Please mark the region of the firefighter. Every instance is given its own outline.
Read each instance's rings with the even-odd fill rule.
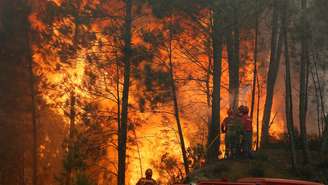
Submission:
[[[227,112],[227,116],[223,121],[221,125],[221,130],[223,134],[224,132],[225,136],[225,158],[229,158],[231,157],[231,153],[232,147],[230,139],[232,138],[228,137],[227,131],[228,127],[230,127],[232,123],[233,119],[233,112],[231,108],[229,108]]]
[[[151,169],[147,169],[145,173],[146,177],[145,178],[141,178],[137,183],[136,185],[157,185],[156,181],[153,179],[152,178],[152,171]]]
[[[227,116],[223,121],[221,125],[221,129],[222,133],[226,133],[227,129],[227,126],[233,118],[233,112],[231,108],[230,107],[227,111]]]
[[[240,144],[240,137],[242,133],[242,127],[241,120],[236,115],[232,109],[229,109],[227,113],[227,116],[222,123],[221,129],[224,134],[225,132],[225,140],[226,148],[225,157],[228,158],[232,158],[236,157],[239,152]]]
[[[249,116],[248,117],[249,109],[247,106],[243,106],[243,105],[238,108],[239,115],[241,116],[241,120],[244,129],[243,132],[242,150],[242,151],[246,158],[252,158],[252,152],[251,154],[252,148],[252,122]]]

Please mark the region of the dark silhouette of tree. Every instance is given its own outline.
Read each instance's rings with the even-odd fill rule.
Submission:
[[[290,146],[291,156],[291,164],[293,169],[296,169],[296,163],[297,165],[296,158],[295,136],[294,128],[293,107],[292,86],[291,81],[291,77],[290,62],[289,55],[288,34],[288,17],[289,1],[287,1],[283,3],[283,7],[282,9],[283,13],[282,18],[282,22],[283,26],[282,29],[284,40],[284,45],[285,67],[285,102],[286,118],[286,122],[288,133],[288,137]]]
[[[231,11],[228,15],[227,21],[228,20],[230,20],[230,25],[227,32],[228,32],[226,36],[227,44],[228,57],[229,69],[229,97],[230,107],[235,110],[237,110],[239,102],[239,90],[240,82],[239,78],[240,60],[240,25],[239,21],[240,17],[239,18],[240,7],[238,6],[241,6],[239,0],[235,0],[230,3],[231,4],[227,3],[226,6],[231,9]]]
[[[270,122],[273,99],[274,94],[274,90],[275,84],[277,77],[280,61],[280,57],[282,48],[282,36],[280,19],[281,15],[280,11],[281,5],[281,1],[279,0],[274,0],[273,3],[272,26],[271,47],[270,62],[269,67],[266,84],[266,97],[263,116],[262,125],[262,134],[261,145],[264,149],[267,146],[269,137],[269,126]]]
[[[307,138],[307,131],[306,122],[308,106],[308,89],[309,67],[310,62],[309,53],[309,44],[308,46],[309,39],[308,41],[309,33],[309,24],[307,23],[306,10],[307,6],[307,2],[306,0],[302,0],[301,5],[302,3],[302,9],[301,22],[302,26],[301,37],[301,46],[300,79],[300,83],[299,110],[300,132],[302,143],[303,157],[303,161],[305,164],[309,162],[310,158],[310,157]]]
[[[257,63],[258,57],[258,44],[259,26],[259,12],[258,14],[259,5],[258,0],[256,0],[255,11],[256,11],[255,18],[255,30],[254,47],[253,65],[253,74],[252,91],[251,107],[250,116],[251,120],[253,120],[255,100],[256,92],[256,87],[257,75],[258,61]],[[257,134],[257,136],[257,142],[259,139]],[[258,90],[259,92],[259,89]]]
[[[124,48],[123,52],[124,66],[124,82],[123,86],[122,105],[122,109],[121,120],[118,131],[119,131],[118,140],[119,149],[118,156],[118,182],[117,180],[118,185],[124,185],[125,183],[126,158],[126,146],[127,136],[128,108],[129,94],[130,82],[131,60],[132,54],[131,41],[132,33],[131,29],[132,25],[132,0],[125,0],[125,21],[123,38],[124,40]]]
[[[212,104],[212,116],[211,123],[209,127],[208,139],[207,146],[208,144],[207,155],[207,163],[209,164],[217,160],[219,154],[220,136],[218,132],[220,127],[220,97],[220,93],[222,66],[222,51],[223,45],[222,30],[221,26],[220,7],[223,5],[219,2],[214,2],[212,6],[213,18],[212,35],[213,63],[213,81]]]
[[[0,10],[1,14],[0,19],[0,37],[1,49],[0,53],[1,77],[0,85],[1,107],[1,123],[2,121],[1,135],[5,138],[1,138],[1,160],[1,175],[0,183],[9,185],[14,184],[25,184],[26,177],[25,170],[29,168],[31,171],[30,177],[33,185],[37,185],[38,181],[38,154],[39,156],[37,136],[38,135],[37,124],[36,106],[37,98],[37,94],[35,90],[36,80],[36,76],[33,72],[33,65],[31,45],[31,29],[28,18],[31,10],[29,4],[25,1],[2,1]],[[32,166],[26,166],[25,157],[27,152],[31,154],[28,160],[32,161]],[[27,138],[33,138],[29,141],[31,145],[26,142]],[[28,128],[29,132],[25,133]]]

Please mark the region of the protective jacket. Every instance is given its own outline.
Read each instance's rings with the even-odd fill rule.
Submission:
[[[156,181],[153,179],[141,178],[137,183],[136,185],[157,185]]]
[[[245,133],[246,132],[252,132],[252,122],[249,116],[248,115],[244,115],[241,117],[241,121],[243,125]]]
[[[221,125],[221,129],[222,133],[226,133],[228,129],[228,127],[230,127],[233,121],[233,116],[230,116],[226,117],[223,121]]]
[[[240,149],[241,142],[243,131],[243,125],[240,117],[236,116],[234,116],[225,120],[226,130],[225,140],[226,148],[226,154],[227,158],[233,158],[239,153]]]

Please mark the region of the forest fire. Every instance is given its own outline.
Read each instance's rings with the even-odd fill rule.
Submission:
[[[179,146],[179,139],[177,133],[177,129],[172,115],[164,116],[160,114],[139,113],[139,116],[145,124],[140,127],[135,127],[130,134],[134,144],[134,147],[129,148],[128,155],[131,157],[128,161],[127,177],[130,184],[135,184],[137,181],[143,174],[146,168],[154,168],[154,178],[158,179],[169,178],[168,174],[161,174],[165,171],[157,171],[163,155],[168,154],[176,159],[180,168],[182,168],[181,153]],[[82,89],[85,68],[89,68],[82,60],[78,60],[76,65],[67,69],[68,74],[58,73],[48,73],[47,79],[57,86],[68,88],[68,89],[76,87],[76,92],[78,97],[86,98],[88,97]],[[191,147],[197,144],[204,143],[205,133],[201,131],[207,128],[201,128],[196,126],[200,120],[193,120],[196,118],[187,118],[187,120],[183,121],[184,127],[184,134],[186,141],[186,146]],[[281,112],[275,102],[280,102],[279,96],[283,96],[279,94],[274,102],[272,118],[273,118],[272,125],[270,129],[270,135],[279,140],[285,131],[284,126],[284,119]],[[249,105],[251,101],[251,93],[247,83],[251,78],[251,73],[248,72],[249,76],[245,75],[245,84],[241,82],[241,86],[246,86],[242,93],[241,100],[241,104]],[[220,145],[221,154],[220,158],[223,158],[225,152],[224,135],[221,138],[221,147]],[[221,115],[225,116],[228,102],[228,99],[223,99],[224,104],[222,108]],[[204,99],[204,95],[200,96],[189,92],[188,97],[194,99]],[[65,102],[69,101],[69,93],[56,100],[57,101]],[[197,88],[197,84],[191,83],[182,88],[185,89],[193,89]],[[246,61],[247,66],[244,71],[252,71],[251,61]],[[107,102],[103,104],[104,109],[112,107],[116,105]],[[253,147],[256,148],[256,133],[254,129],[253,143]],[[64,117],[63,110],[60,108],[54,110]],[[44,96],[45,100],[50,101],[47,103],[52,103],[49,94]],[[207,112],[198,112],[196,116],[202,117]],[[229,95],[227,91],[222,91],[223,97],[228,97]],[[161,111],[166,112],[172,111],[168,106]],[[253,118],[253,129],[256,128],[256,117]],[[224,79],[228,79],[228,73],[223,73],[222,78]],[[188,103],[190,100],[183,96],[183,101]],[[40,58],[39,60],[35,54],[35,60],[42,63]],[[176,171],[172,170],[164,173],[173,173]],[[195,134],[202,134],[202,136],[195,137]],[[260,109],[260,115],[262,115],[263,110]],[[263,96],[259,98],[262,100],[266,97]],[[84,58],[80,54],[78,58]],[[202,127],[207,127],[204,123]],[[261,89],[262,93],[265,89]],[[202,109],[207,109],[204,106]],[[180,175],[183,176],[182,171]],[[164,181],[161,183],[168,183]]]
[[[80,0],[59,0],[39,1],[3,0],[0,4],[0,95],[7,98],[0,99],[0,122],[4,124],[0,142],[5,148],[0,159],[5,165],[0,165],[0,185],[113,185],[145,185],[138,183],[143,179],[163,185],[194,182],[204,179],[221,178],[237,179],[247,176],[285,176],[327,182],[325,167],[317,167],[317,163],[325,164],[328,141],[326,106],[324,101],[326,97],[324,52],[317,40],[328,40],[322,34],[321,23],[306,20],[316,17],[321,8],[318,4],[324,0],[315,0],[310,3],[305,0],[300,5],[289,0],[239,1],[153,0],[146,1],[122,0],[98,1]],[[310,166],[307,170],[299,165],[301,160]],[[152,169],[153,175],[144,177],[147,169]],[[310,173],[309,169],[320,171],[320,174]],[[310,160],[315,160],[313,156],[320,156],[316,162]],[[309,15],[303,13],[309,11]]]
[[[134,185],[143,174],[146,168],[154,168],[154,178],[158,179],[163,183],[169,183],[170,178],[181,178],[185,175],[182,171],[183,163],[180,156],[182,155],[178,133],[174,120],[173,112],[171,106],[166,105],[160,109],[167,114],[137,112],[133,117],[136,117],[140,123],[135,123],[129,134],[132,146],[128,148],[127,155],[131,157],[127,161],[128,166],[127,171],[127,177],[129,184]],[[37,51],[34,55],[34,60],[38,63],[40,67],[38,67],[42,74],[46,74],[46,78],[55,88],[44,94],[45,100],[49,103],[70,102],[70,94],[66,93],[58,99],[52,99],[58,91],[68,92],[74,89],[77,97],[84,99],[96,98],[92,92],[86,92],[87,87],[85,82],[87,78],[90,78],[87,73],[99,67],[87,63],[87,59],[88,53],[99,52],[104,49],[99,47],[100,41],[97,46],[93,46],[90,48],[81,48],[76,56],[69,60],[72,65],[60,66],[65,70],[55,70],[48,67],[46,60],[51,59],[47,56],[41,56]],[[206,94],[198,94],[200,90],[192,91],[188,89],[200,89],[199,83],[195,83],[191,81],[181,86],[178,99],[181,99],[181,107],[188,106],[192,108],[185,108],[184,111],[194,111],[194,109],[198,109],[197,113],[191,117],[182,115],[181,117],[182,121],[186,147],[192,148],[198,144],[204,145],[206,134],[206,123],[196,126],[201,122],[205,121],[198,118],[207,116],[208,109],[206,105]],[[246,40],[240,45],[245,51],[244,55],[243,68],[239,70],[242,75],[240,86],[241,90],[240,97],[240,104],[251,106],[251,83],[253,76],[253,57],[254,49],[251,41]],[[278,102],[281,102],[282,92],[276,94],[276,96],[273,102],[272,119],[270,130],[270,135],[278,140],[285,131],[284,126],[284,118]],[[221,114],[221,122],[226,114],[226,111],[229,107],[229,96],[231,96],[227,87],[221,90],[222,97]],[[222,78],[223,86],[229,86],[228,55],[226,49],[223,58],[223,69]],[[179,61],[179,68],[186,68],[190,65],[183,51],[176,50],[173,55],[174,61]],[[193,78],[202,78],[202,74],[197,71],[180,71],[176,70],[175,78],[188,78],[187,74],[192,74]],[[163,163],[163,156],[167,155],[177,161],[169,161],[177,163],[175,169],[160,169],[165,167]],[[45,25],[34,14],[30,18],[36,30],[44,30]],[[108,68],[104,68],[105,73],[104,76],[108,80],[115,79],[115,72],[109,64]],[[56,23],[59,29],[54,29],[54,36],[61,36],[60,27],[66,24],[71,25],[72,23],[68,18],[62,22]],[[102,100],[101,105],[102,109],[113,109],[117,104],[112,101]],[[92,25],[93,29],[99,33],[102,29],[108,26],[108,22],[99,22]],[[220,158],[224,158],[225,150],[224,133],[220,138]],[[257,91],[265,92],[265,74],[263,72],[263,76],[258,76],[261,82],[261,88]],[[102,42],[115,42],[100,33],[95,36]],[[61,107],[55,109],[69,125],[69,120]],[[64,42],[74,45],[74,31],[70,37],[65,36]],[[253,140],[253,148],[256,148],[256,140],[261,138],[261,134],[259,138],[255,137],[258,131],[254,129]],[[139,36],[134,36],[132,42],[136,44],[144,42]],[[99,83],[101,89],[112,88],[107,86],[105,78],[104,82]],[[260,96],[260,107],[263,107],[265,96],[264,92]],[[53,60],[57,60],[57,65],[61,63],[60,56],[53,55]],[[200,62],[207,64],[207,58],[200,55]],[[150,29],[156,29],[156,26],[163,26],[158,24],[149,24]],[[257,127],[256,115],[254,116],[253,123],[253,129]],[[138,91],[138,86],[131,86],[131,92]],[[201,101],[193,105],[187,105],[195,100]],[[263,110],[259,107],[259,116],[262,116]],[[137,102],[138,100],[132,97],[131,102]],[[108,157],[115,159],[115,155],[111,154]],[[261,122],[259,123],[259,134],[261,131]],[[187,33],[184,38],[189,40]],[[178,42],[174,47],[180,47]],[[112,167],[107,167],[111,170],[116,170]],[[199,136],[195,136],[195,134],[202,134]],[[108,91],[115,91],[115,88]],[[182,95],[185,90],[186,95]],[[108,50],[114,50],[109,47]]]

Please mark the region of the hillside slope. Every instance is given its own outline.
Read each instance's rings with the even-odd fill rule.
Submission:
[[[254,159],[245,159],[225,160],[221,160],[211,165],[209,165],[203,168],[196,169],[192,172],[188,181],[191,182],[197,182],[198,180],[209,179],[226,179],[230,181],[234,181],[240,178],[247,177],[263,177],[278,178],[299,179],[313,181],[325,182],[325,184],[328,184],[327,177],[328,179],[328,160],[320,160],[321,162],[311,164],[305,166],[299,163],[296,170],[291,169],[290,160],[289,155],[287,150],[277,149],[265,150],[267,151],[258,152],[254,154]],[[314,152],[312,157],[318,159],[318,157]],[[297,160],[301,162],[301,159]]]

